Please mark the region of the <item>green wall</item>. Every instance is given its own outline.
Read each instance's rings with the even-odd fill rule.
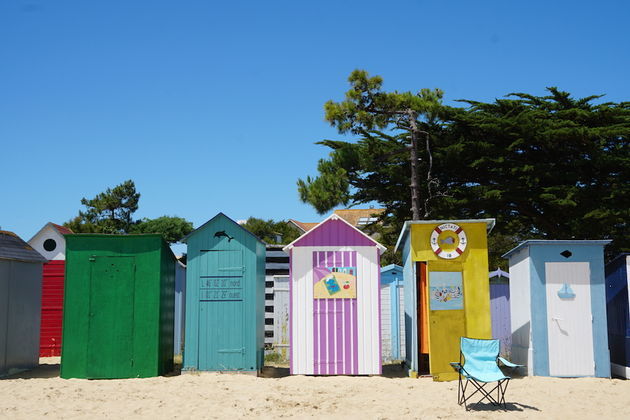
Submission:
[[[61,378],[107,378],[150,377],[164,374],[173,369],[173,320],[175,260],[169,248],[160,235],[114,235],[78,234],[66,236],[66,268],[61,373]]]

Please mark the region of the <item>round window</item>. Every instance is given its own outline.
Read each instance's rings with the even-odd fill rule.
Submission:
[[[55,250],[57,245],[55,240],[53,239],[46,239],[43,244],[43,246],[45,250],[50,252]]]

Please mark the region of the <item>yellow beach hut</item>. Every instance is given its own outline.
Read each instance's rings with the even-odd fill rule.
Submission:
[[[405,320],[405,337],[406,349],[405,364],[411,376],[430,375],[437,381],[456,380],[459,374],[448,364],[459,360],[459,342],[461,336],[482,339],[492,339],[488,269],[487,235],[495,223],[495,219],[470,219],[466,220],[426,220],[405,222],[396,245],[396,250],[402,250],[403,264]]]

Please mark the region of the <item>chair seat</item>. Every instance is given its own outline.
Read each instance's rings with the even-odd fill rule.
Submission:
[[[501,371],[485,372],[470,372],[462,370],[462,375],[470,379],[474,379],[480,382],[484,382],[486,383],[493,382],[506,379],[510,379],[510,377],[504,375]]]

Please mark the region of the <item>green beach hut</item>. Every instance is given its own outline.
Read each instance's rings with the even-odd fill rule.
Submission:
[[[264,351],[265,259],[265,244],[250,232],[222,213],[220,213],[184,238],[188,246],[186,280],[185,348],[183,370],[188,371],[247,371],[255,373],[263,367]]]
[[[175,258],[166,242],[157,234],[137,235],[75,234],[66,236],[66,267],[61,373],[61,378],[116,378],[149,377],[166,374],[173,369],[174,292]]]

